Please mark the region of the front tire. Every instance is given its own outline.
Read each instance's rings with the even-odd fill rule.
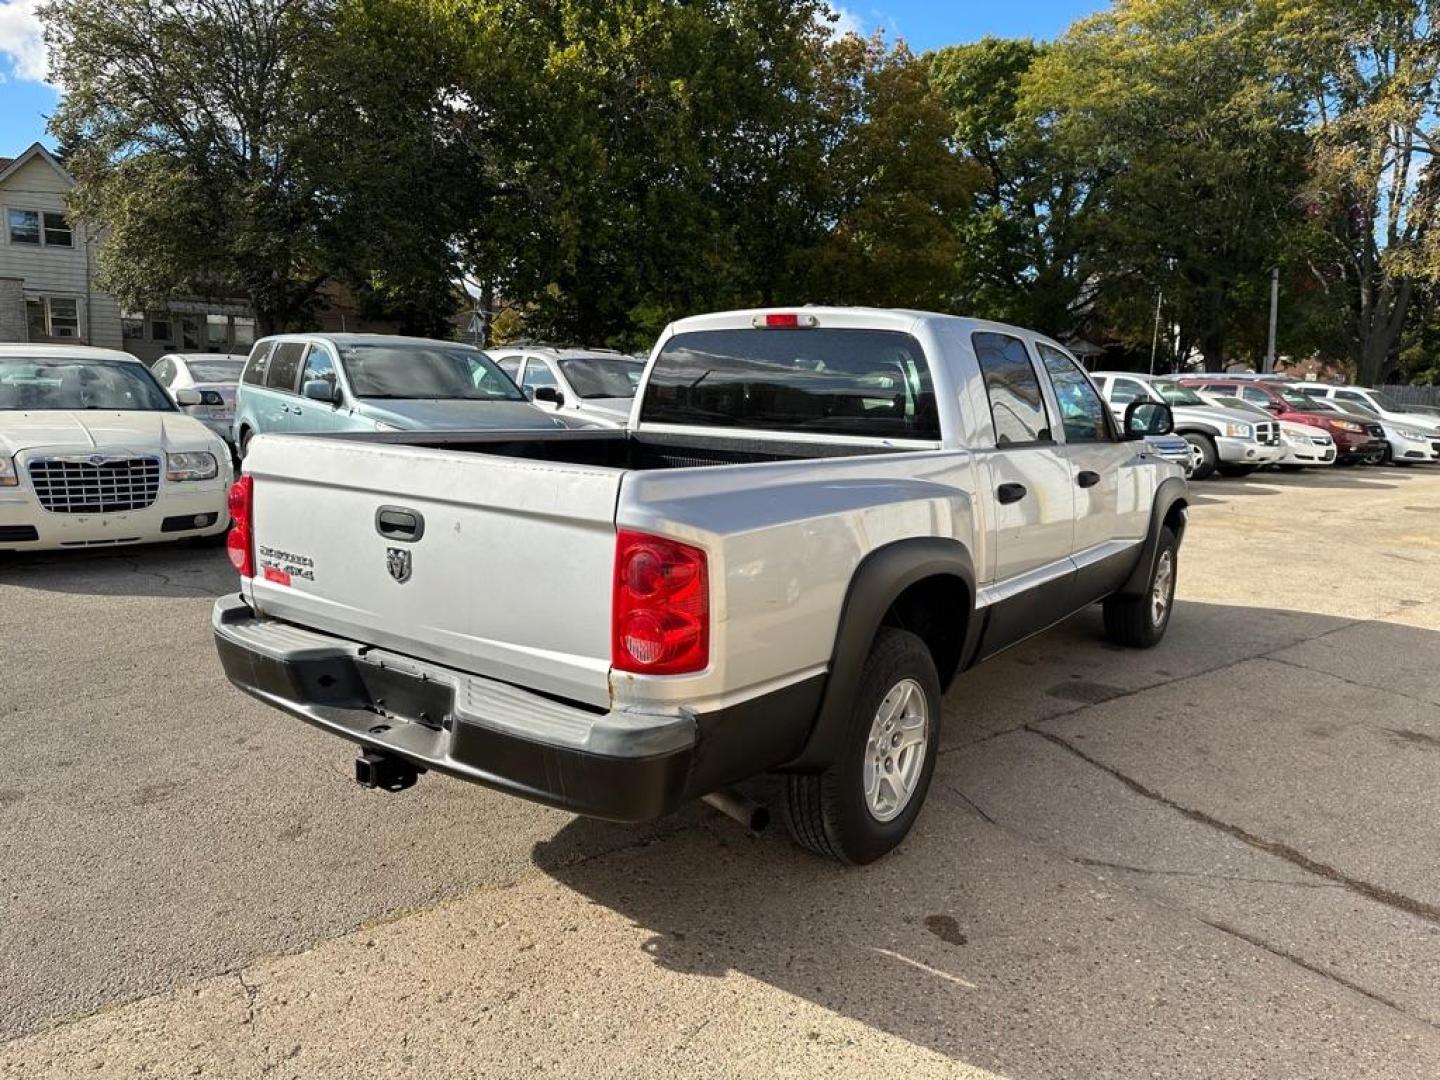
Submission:
[[[931,652],[917,635],[885,626],[878,633],[863,667],[852,710],[833,764],[821,773],[786,776],[786,822],[792,837],[801,847],[854,866],[869,863],[889,852],[905,838],[920,813],[933,775],[939,744],[941,697],[939,679]]]
[[[1192,478],[1196,480],[1204,480],[1214,474],[1219,461],[1217,449],[1212,438],[1202,433],[1188,432],[1181,435],[1191,446],[1195,462]]]
[[[1117,644],[1135,648],[1151,648],[1163,639],[1173,607],[1178,567],[1178,539],[1173,531],[1167,526],[1161,528],[1159,546],[1145,592],[1138,596],[1113,596],[1105,600],[1103,607],[1104,625],[1107,637]]]

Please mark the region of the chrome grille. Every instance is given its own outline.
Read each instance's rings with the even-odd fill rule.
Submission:
[[[1280,430],[1278,423],[1270,422],[1261,422],[1256,424],[1256,439],[1260,444],[1273,446],[1280,445],[1281,441]]]
[[[53,513],[90,514],[140,510],[151,506],[157,498],[160,480],[160,461],[158,457],[90,455],[69,457],[48,457],[31,460],[28,466],[30,479],[42,508]]]

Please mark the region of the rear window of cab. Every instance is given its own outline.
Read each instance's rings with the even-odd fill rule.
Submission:
[[[807,328],[709,330],[677,334],[668,340],[654,361],[642,403],[640,422],[790,432],[926,440],[941,438],[932,376],[923,350],[916,338],[903,332],[863,329]]]

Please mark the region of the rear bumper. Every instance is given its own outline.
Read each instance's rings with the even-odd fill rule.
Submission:
[[[697,745],[710,722],[704,717],[607,712],[564,703],[522,689],[257,616],[238,595],[217,601],[212,622],[219,655],[228,678],[246,693],[330,733],[420,766],[577,813],[618,821],[639,822],[663,816],[689,797],[703,794],[733,776],[712,780],[697,758]],[[740,776],[761,771],[770,761],[732,762]]]

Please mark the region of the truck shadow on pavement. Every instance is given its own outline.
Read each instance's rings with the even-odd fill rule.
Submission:
[[[588,824],[574,821],[533,853],[551,877],[640,929],[640,949],[671,978],[729,981],[735,996],[753,979],[950,1059],[1012,1077],[1354,1075],[1357,1060],[1383,1076],[1440,1076],[1440,839],[1431,827],[1440,752],[1440,634],[1415,625],[1181,601],[1165,644],[1146,653],[1112,649],[1097,639],[1098,617],[1088,612],[958,679],[947,698],[942,757],[918,828],[900,849],[870,867],[844,870],[790,846],[780,825],[758,838],[708,811],[698,827],[601,859],[555,865],[546,848]],[[829,1029],[796,1027],[795,1040],[835,1038]]]

